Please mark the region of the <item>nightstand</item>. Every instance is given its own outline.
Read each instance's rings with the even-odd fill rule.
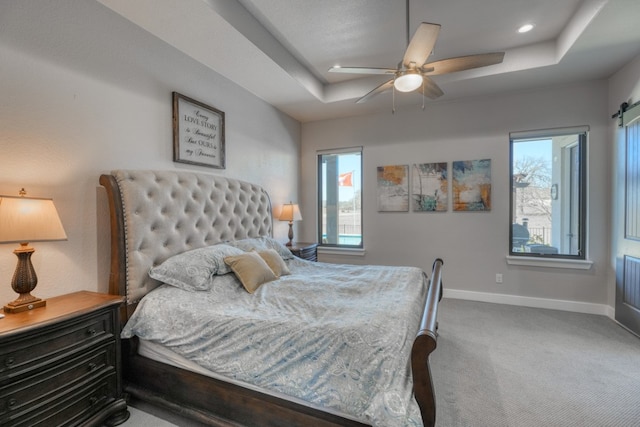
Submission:
[[[287,248],[296,256],[303,259],[311,261],[317,261],[317,248],[318,244],[314,243],[294,242],[293,245]]]
[[[0,425],[100,426],[104,425],[115,426],[127,420],[129,415],[123,396],[121,374],[119,308],[123,301],[122,297],[83,291],[48,299],[46,306],[29,311],[6,315],[0,322]]]

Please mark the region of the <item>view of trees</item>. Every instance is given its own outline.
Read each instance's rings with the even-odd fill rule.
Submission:
[[[514,181],[516,189],[516,197],[517,215],[545,215],[551,222],[551,202],[550,191],[552,178],[550,165],[541,157],[526,156],[515,161],[514,166]]]
[[[513,222],[522,224],[526,218],[530,235],[530,242],[549,244],[552,216],[552,209],[550,191],[552,180],[551,164],[542,157],[524,156],[515,160],[513,170],[514,176],[514,215]]]
[[[361,190],[356,190],[353,197],[348,200],[342,201],[339,202],[339,208],[341,212],[346,212],[357,211],[361,211]]]

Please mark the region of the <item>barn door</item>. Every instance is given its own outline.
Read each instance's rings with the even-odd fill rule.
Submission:
[[[623,171],[624,181],[619,180],[617,200],[625,202],[618,210],[625,215],[622,221],[622,215],[616,215],[620,221],[615,222],[616,233],[617,237],[615,245],[616,255],[616,301],[615,314],[616,320],[640,336],[640,105],[636,104],[622,113],[622,124],[624,128],[624,147],[620,146],[617,165],[618,177]]]

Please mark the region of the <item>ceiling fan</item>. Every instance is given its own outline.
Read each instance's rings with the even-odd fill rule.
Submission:
[[[407,0],[406,12],[407,20],[407,48],[403,58],[396,68],[343,67],[339,66],[332,67],[327,71],[337,73],[389,75],[394,77],[380,85],[356,101],[358,103],[364,102],[376,95],[393,88],[402,92],[409,92],[419,89],[425,97],[433,99],[443,96],[443,90],[429,77],[432,76],[455,72],[497,64],[503,62],[504,52],[498,52],[457,57],[440,60],[433,62],[426,62],[431,54],[439,33],[441,25],[422,22],[409,41],[409,0]]]

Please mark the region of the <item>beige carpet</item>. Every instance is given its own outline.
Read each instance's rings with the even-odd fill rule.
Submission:
[[[563,426],[625,427],[640,426],[640,340],[607,317],[459,300],[445,299],[440,305],[438,349],[430,356],[437,395],[437,427],[462,426],[488,427]]]

